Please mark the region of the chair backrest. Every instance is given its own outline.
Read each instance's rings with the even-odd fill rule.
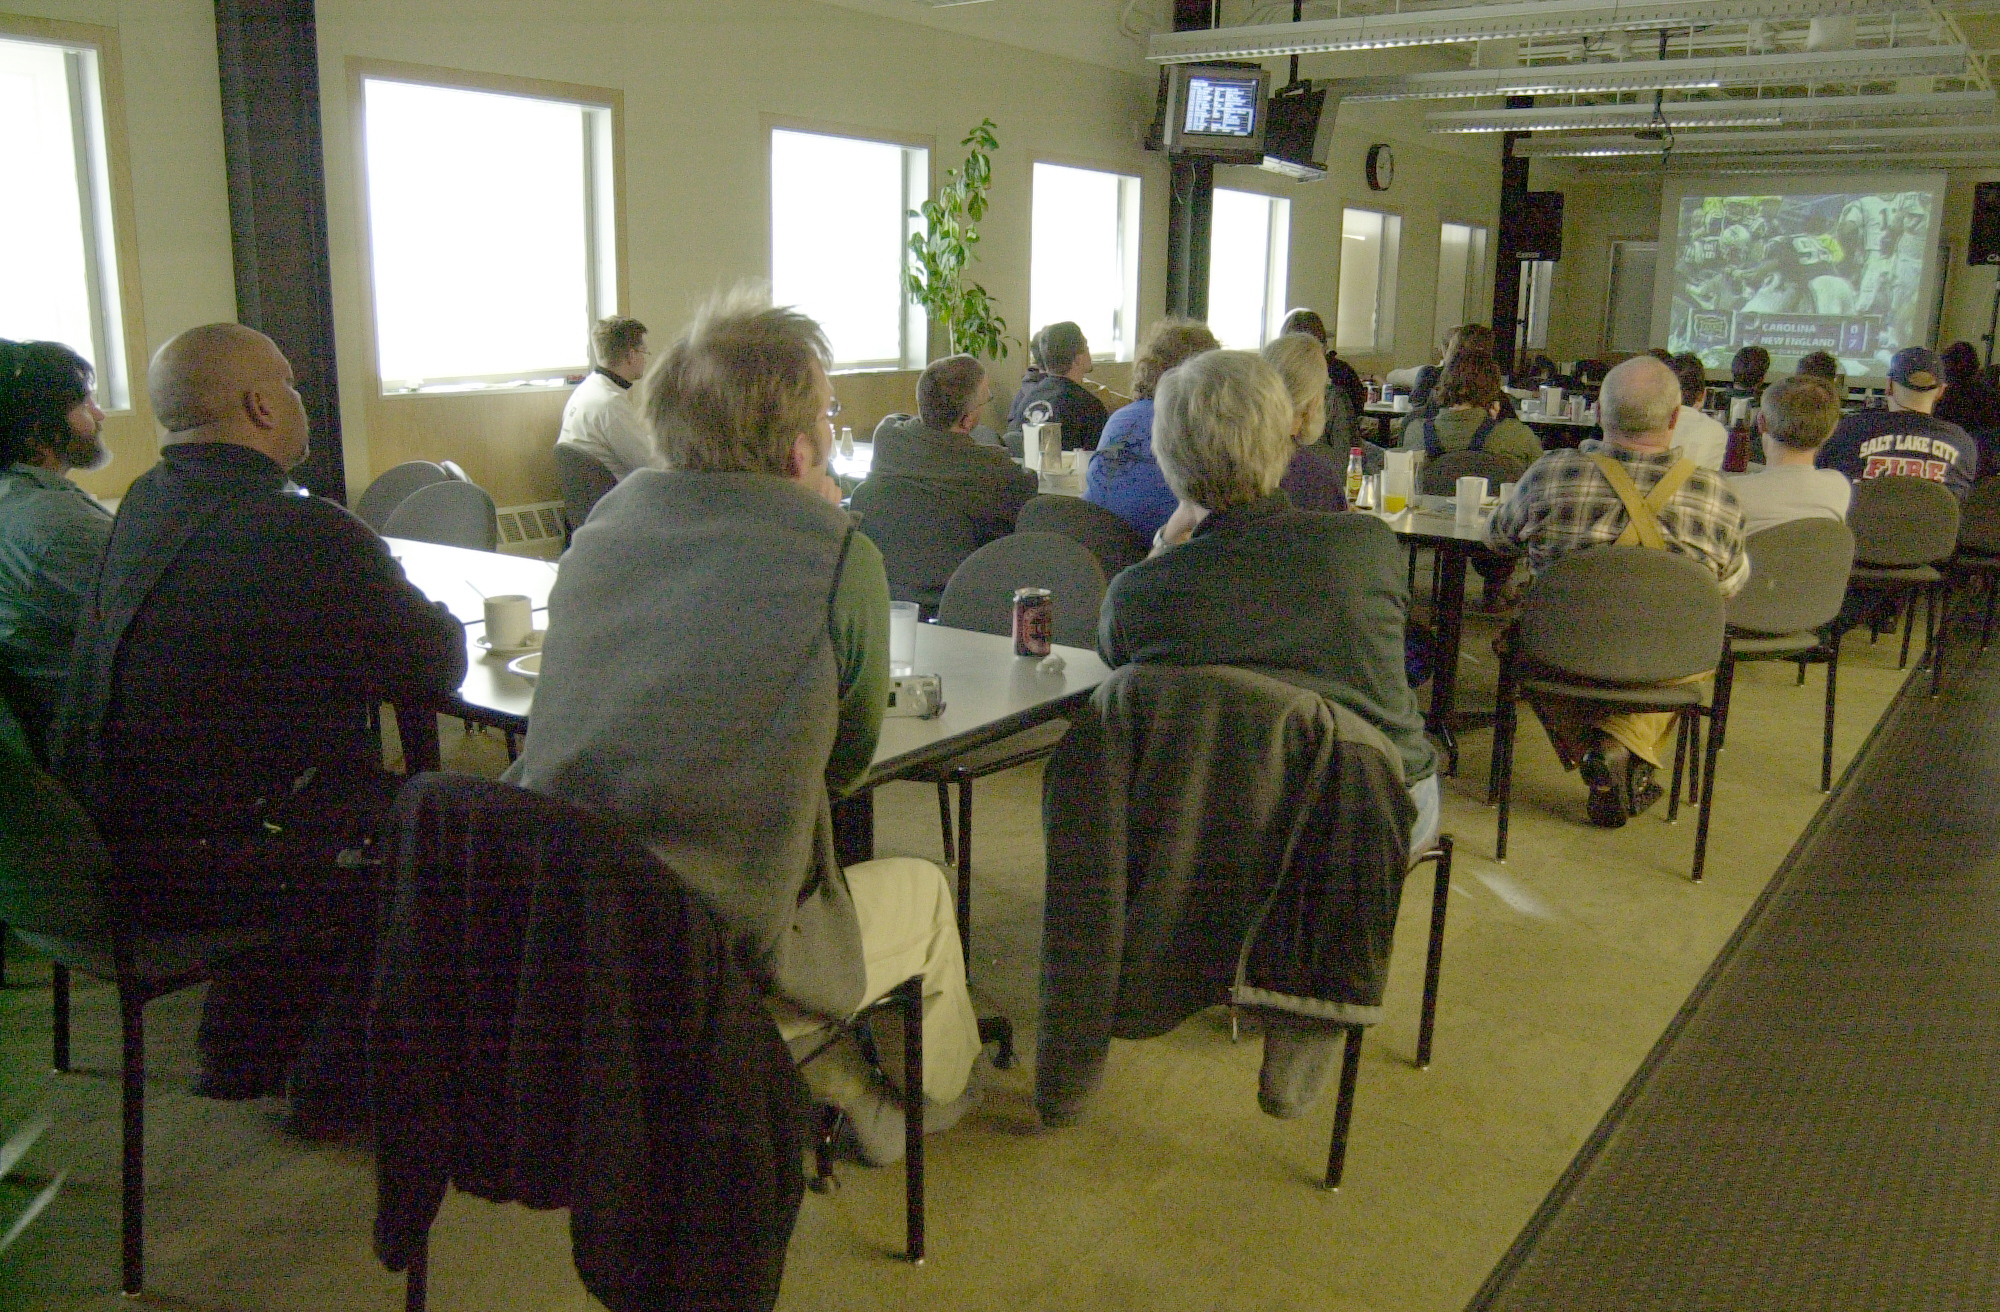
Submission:
[[[2000,474],[1983,477],[1974,485],[1962,505],[1957,544],[1963,549],[1988,555],[2000,555]]]
[[[1943,484],[1912,476],[1886,476],[1857,482],[1847,521],[1856,539],[1856,563],[1895,569],[1934,564],[1952,556],[1957,544],[1960,515],[1957,498]]]
[[[1002,635],[1011,633],[1013,596],[1018,587],[1042,587],[1052,592],[1054,605],[1053,639],[1059,644],[1094,649],[1106,583],[1103,569],[1087,547],[1062,533],[1022,532],[991,542],[971,554],[951,576],[938,607],[938,623],[950,627]]]
[[[70,794],[23,752],[0,743],[0,922],[17,930],[83,942],[101,942],[111,937],[111,921],[101,893],[112,873],[110,858],[90,818]]]
[[[882,550],[892,598],[935,608],[954,570],[986,540],[950,494],[924,481],[894,475],[869,477],[852,495],[850,508],[862,517],[860,530]]]
[[[1613,546],[1583,550],[1560,560],[1537,577],[1530,589],[1516,629],[1522,658],[1571,676],[1613,685],[1640,686],[1682,679],[1714,669],[1721,657],[1726,605],[1713,573],[1697,562],[1665,550]]]
[[[401,503],[420,488],[449,480],[449,476],[442,467],[430,461],[411,461],[394,466],[373,480],[354,506],[354,513],[378,533],[382,533],[389,518]]]
[[[1760,635],[1786,635],[1812,630],[1831,622],[1841,609],[1854,559],[1854,535],[1842,521],[1816,517],[1787,521],[1752,535],[1745,544],[1752,571],[1742,591],[1726,603],[1730,628]]]
[[[417,489],[396,508],[381,531],[382,535],[488,551],[498,549],[498,528],[495,504],[488,492],[474,484],[447,480]]]
[[[1519,462],[1492,451],[1448,451],[1435,460],[1426,462],[1421,472],[1419,493],[1429,496],[1449,496],[1455,494],[1457,480],[1462,477],[1483,477],[1489,481],[1489,491],[1497,491],[1498,484],[1518,481],[1526,469]]]
[[[559,443],[553,448],[558,484],[564,500],[567,517],[572,531],[584,524],[598,500],[617,483],[609,468],[583,450],[570,444]]]
[[[1050,532],[1062,534],[1084,545],[1096,557],[1107,579],[1147,556],[1150,544],[1123,517],[1101,506],[1073,496],[1039,494],[1029,499],[1017,516],[1016,529],[1020,532]]]

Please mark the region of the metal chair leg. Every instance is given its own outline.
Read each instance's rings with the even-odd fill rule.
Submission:
[[[52,965],[52,1032],[53,1043],[52,1066],[57,1073],[68,1073],[71,1068],[70,1042],[71,1021],[70,970],[60,962]]]
[[[967,978],[971,976],[972,955],[971,951],[972,931],[971,908],[973,779],[970,774],[961,772],[957,780],[958,790],[957,871],[957,917]]]
[[[1706,758],[1697,824],[1691,882],[1702,883],[1705,867],[1705,853],[1710,824],[1717,760],[1725,734],[1733,686],[1734,664],[1726,661],[1718,668],[1711,708],[1712,723],[1709,732]]]
[[[405,1290],[405,1312],[425,1312],[427,1299],[428,1238],[427,1233],[407,1268]]]
[[[1915,609],[1912,597],[1905,593],[1902,616],[1903,624],[1903,634],[1898,666],[1899,671],[1907,667],[1915,621]]]
[[[1431,852],[1420,859],[1435,862],[1435,873],[1430,934],[1426,960],[1424,991],[1415,1064],[1421,1069],[1427,1069],[1431,1059],[1448,902],[1453,854],[1453,837],[1449,834],[1439,834]]]
[[[123,1144],[122,1165],[122,1291],[127,1295],[137,1295],[143,1289],[144,1263],[144,1086],[145,1069],[143,1001],[121,985],[119,992],[123,1039],[122,1096]]]
[[[1942,581],[1932,585],[1926,594],[1926,639],[1924,659],[1931,667],[1930,697],[1935,698],[1940,695],[1945,652],[1948,641],[1949,597],[1948,585]],[[1933,621],[1932,596],[1936,598],[1936,617]]]
[[[1335,1117],[1324,1184],[1326,1190],[1338,1190],[1344,1174],[1344,1164],[1359,1068],[1363,1029],[1360,1025],[1346,1026],[1347,1032]]]
[[[925,1221],[923,1121],[924,1095],[923,1091],[922,976],[913,976],[895,989],[903,1015],[904,1039],[904,1110],[905,1116],[906,1256],[913,1265],[922,1265],[925,1260]]]
[[[941,838],[944,862],[948,865],[954,865],[956,861],[948,779],[940,778],[937,783]]]
[[[1834,633],[1828,640],[1829,657],[1826,663],[1826,689],[1825,693],[1821,793],[1830,792],[1831,784],[1838,664],[1842,634]]]
[[[1511,775],[1518,719],[1514,672],[1511,659],[1503,657],[1496,702],[1496,720],[1492,764],[1490,768],[1489,785],[1498,806],[1495,847],[1495,861],[1503,863],[1506,859],[1511,793]]]
[[[1671,824],[1677,822],[1682,786],[1687,773],[1688,749],[1687,721],[1685,715],[1677,715],[1677,729],[1675,739],[1675,757],[1671,785],[1667,794],[1667,808],[1666,821]]]

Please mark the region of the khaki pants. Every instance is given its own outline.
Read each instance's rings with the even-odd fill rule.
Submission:
[[[977,1017],[968,994],[953,892],[942,870],[926,860],[889,857],[849,866],[844,871],[856,909],[867,972],[863,1008],[878,1002],[912,975],[923,975],[924,1094],[934,1103],[948,1103],[961,1096],[981,1048]],[[776,997],[767,1003],[787,1043],[828,1027],[827,1020]],[[884,1051],[884,1063],[892,1075],[900,1071],[900,1061]]]
[[[1677,716],[1670,712],[1619,712],[1606,703],[1570,698],[1529,694],[1528,699],[1544,726],[1566,770],[1575,768],[1583,755],[1594,745],[1594,733],[1602,733],[1626,747],[1634,756],[1656,767],[1662,767],[1675,730]],[[1712,674],[1706,673],[1676,682],[1694,683],[1712,679]]]

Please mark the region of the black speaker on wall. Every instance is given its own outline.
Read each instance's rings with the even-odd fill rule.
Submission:
[[[1527,192],[1518,204],[1503,214],[1500,235],[1500,259],[1508,261],[1533,260],[1555,261],[1561,259],[1564,197],[1560,191]]]
[[[1967,248],[1968,265],[1976,266],[2000,263],[2000,181],[1976,183],[1971,225]]]

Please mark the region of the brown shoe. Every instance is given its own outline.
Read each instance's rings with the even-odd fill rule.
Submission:
[[[1631,813],[1629,788],[1630,754],[1627,748],[1613,740],[1601,739],[1598,745],[1587,751],[1579,763],[1579,771],[1590,790],[1587,809],[1591,824],[1605,828],[1617,828],[1625,825]]]

